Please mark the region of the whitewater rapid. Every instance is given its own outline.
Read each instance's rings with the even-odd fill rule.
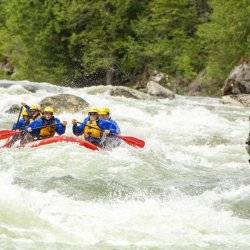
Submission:
[[[145,139],[146,145],[144,149],[136,149],[124,143],[113,151],[97,152],[72,144],[62,143],[44,146],[38,148],[8,149],[0,149],[0,249],[250,249],[250,167],[244,144],[249,131],[249,109],[241,107],[225,105],[215,98],[178,96],[173,100],[164,99],[158,100],[135,100],[122,97],[110,97],[106,86],[102,86],[76,89],[37,83],[38,89],[34,94],[24,88],[21,81],[8,88],[1,87],[1,83],[8,82],[1,80],[0,85],[0,129],[9,129],[16,120],[18,115],[4,113],[11,105],[23,102],[30,104],[41,101],[45,97],[61,93],[73,94],[81,97],[94,106],[101,107],[106,106],[111,109],[112,116],[119,124],[123,134]],[[80,112],[75,114],[65,113],[57,115],[62,120],[67,120],[69,124],[65,134],[72,135],[70,121],[74,118],[82,121],[84,114]]]

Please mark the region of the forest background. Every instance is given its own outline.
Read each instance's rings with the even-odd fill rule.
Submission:
[[[230,71],[242,60],[250,60],[250,0],[117,0],[0,0],[0,78],[19,80],[41,81],[70,86],[87,86],[107,83],[107,74],[112,72],[112,84],[128,86],[138,81],[142,81],[155,70],[165,73],[174,82],[178,85],[176,89],[177,93],[184,94],[190,84],[198,75],[202,74],[205,92],[206,95],[217,95]]]

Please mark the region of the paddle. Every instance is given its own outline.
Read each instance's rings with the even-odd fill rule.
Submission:
[[[0,133],[0,140],[6,139],[16,134],[18,134],[22,132],[26,132],[25,131],[13,130],[1,130]],[[50,124],[48,125],[36,128],[34,129],[39,129],[48,127],[49,126],[58,125],[56,124]],[[59,122],[58,124],[60,124]]]
[[[13,132],[13,130],[9,130],[5,129],[6,130],[0,130],[0,135],[2,135],[8,133]]]
[[[4,130],[3,130],[1,131],[0,132],[0,140],[6,139],[16,134],[24,133],[23,136],[27,133],[30,133],[26,131],[21,130],[23,131]],[[6,144],[1,147],[0,148],[10,147],[15,143],[15,141],[22,139],[20,138],[19,138],[15,140],[14,143],[10,144],[8,144],[12,141],[11,140],[6,143]],[[52,123],[54,124],[50,124],[43,126],[35,128],[36,129],[40,129],[60,124],[61,123]]]
[[[23,109],[23,106],[21,106],[21,108],[19,112],[18,118],[16,124],[17,125],[20,119],[21,114]],[[16,130],[16,129],[17,128],[13,129]]]
[[[0,133],[0,140],[6,139],[18,133],[20,133],[19,131],[15,131],[18,129],[16,128],[13,130],[1,130]],[[23,105],[22,105],[19,112],[18,117],[18,118],[15,124],[17,125],[20,119],[21,114],[23,109]]]
[[[12,136],[16,134],[21,133],[21,131],[15,130],[1,130],[0,133],[0,140],[7,139]]]
[[[134,137],[129,136],[125,136],[117,135],[116,136],[124,141],[128,144],[134,147],[138,147],[143,148],[145,145],[145,141],[142,140]]]
[[[134,137],[128,136],[126,136],[118,135],[110,134],[117,137],[121,139],[128,144],[134,147],[136,147],[143,148],[145,145],[145,141],[142,140]],[[104,132],[104,131],[95,127],[94,127],[86,124],[84,125],[94,129],[99,130],[102,132]],[[79,124],[83,124],[84,123],[76,122]]]

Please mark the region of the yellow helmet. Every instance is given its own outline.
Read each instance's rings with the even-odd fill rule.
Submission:
[[[108,115],[110,113],[110,109],[106,107],[102,108],[99,110],[99,115]]]
[[[44,108],[43,112],[46,113],[50,113],[54,114],[54,109],[52,107],[48,106]]]
[[[40,111],[41,109],[40,105],[38,104],[33,104],[30,106],[30,110],[36,110]]]
[[[90,108],[88,111],[88,113],[98,113],[99,115],[99,110],[96,108]]]
[[[23,108],[22,111],[21,115],[22,113],[22,116],[28,116],[28,114],[25,108]]]

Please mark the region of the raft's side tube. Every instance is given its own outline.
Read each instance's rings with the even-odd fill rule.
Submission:
[[[92,150],[99,150],[97,146],[83,139],[78,138],[74,137],[64,136],[55,136],[53,137],[36,141],[32,142],[26,144],[25,147],[38,147],[44,145],[61,142],[70,142],[80,144],[78,145],[83,146]]]

